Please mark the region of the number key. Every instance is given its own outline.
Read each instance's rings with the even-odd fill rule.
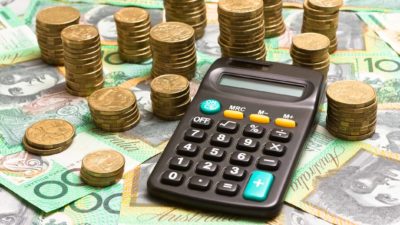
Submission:
[[[252,160],[252,156],[248,153],[242,152],[235,152],[231,155],[230,162],[231,164],[238,165],[246,166],[250,165]]]
[[[177,149],[177,153],[181,155],[190,156],[196,156],[199,150],[199,147],[196,145],[192,143],[186,142],[182,142],[182,143],[178,145]]]
[[[203,141],[206,137],[206,135],[204,131],[203,130],[195,129],[188,129],[185,133],[184,139],[188,141],[198,142],[199,143]]]
[[[203,161],[199,163],[196,168],[196,172],[199,174],[210,176],[212,176],[216,174],[218,169],[218,165],[215,163],[208,161]]]
[[[204,154],[204,159],[215,161],[222,161],[225,155],[225,151],[220,149],[220,148],[213,147],[209,147],[205,149]]]
[[[259,145],[259,142],[253,139],[249,138],[240,138],[237,144],[237,149],[242,150],[249,151],[253,152],[257,150]]]
[[[183,157],[176,156],[170,160],[170,167],[171,169],[182,170],[184,171],[189,169],[192,163],[192,161]]]
[[[178,172],[169,170],[165,172],[164,172],[161,179],[161,182],[168,185],[176,186],[180,185],[183,181],[184,177],[184,175]]]
[[[225,170],[223,176],[225,179],[229,179],[239,181],[243,180],[246,174],[246,171],[243,169],[237,166],[228,166]]]
[[[229,147],[231,143],[232,140],[233,139],[225,134],[217,133],[213,135],[210,142],[212,145],[222,147]]]

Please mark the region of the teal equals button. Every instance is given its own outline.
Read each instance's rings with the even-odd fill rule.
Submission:
[[[245,188],[243,195],[244,199],[250,200],[253,201],[260,201],[258,202],[264,201],[267,199],[268,195],[274,180],[274,178],[273,174],[268,172],[256,170],[252,174]]]

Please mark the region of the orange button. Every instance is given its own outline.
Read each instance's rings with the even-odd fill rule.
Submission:
[[[256,114],[252,114],[249,116],[250,120],[251,121],[257,123],[264,124],[268,124],[270,121],[270,117],[263,115]]]
[[[235,119],[240,120],[244,118],[244,113],[238,111],[230,110],[225,110],[224,113],[224,117],[232,119]]]
[[[275,120],[275,124],[278,126],[288,128],[292,128],[296,127],[296,121],[290,119],[278,118],[276,119]]]

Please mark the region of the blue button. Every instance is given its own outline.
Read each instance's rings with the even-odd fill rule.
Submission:
[[[209,100],[204,100],[200,105],[200,110],[205,114],[210,115],[218,113],[221,109],[221,105],[219,101],[214,99],[207,99]]]
[[[274,180],[274,175],[268,172],[261,171],[255,170],[252,174],[248,182],[244,191],[243,196],[245,199],[253,201],[263,201],[267,199],[269,192]]]

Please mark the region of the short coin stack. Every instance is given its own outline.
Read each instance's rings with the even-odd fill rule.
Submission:
[[[310,68],[314,70],[319,71],[324,74],[326,80],[329,69],[330,63],[330,56],[328,50],[330,41],[326,36],[316,33],[305,33],[297,35],[293,39],[290,51],[290,54],[293,60],[293,65],[295,65]]]
[[[343,4],[343,0],[304,0],[304,16],[303,21],[302,32],[313,32],[322,34],[326,36],[330,39],[330,43],[329,52],[332,53],[337,50],[338,43],[336,34],[339,22],[339,9]]]
[[[282,15],[283,0],[264,0],[264,9],[265,29],[265,37],[269,38],[272,37],[280,36],[281,35],[285,32],[286,28]]]
[[[167,120],[177,120],[183,117],[186,111],[190,104],[190,86],[189,82],[185,77],[178,75],[171,74],[167,74],[158,77],[154,79],[151,83],[151,96],[153,112],[156,116],[162,119]]]
[[[72,95],[79,96],[88,96],[93,92],[103,87],[104,82],[101,52],[101,47],[99,34],[96,27],[89,25],[73,25],[64,29],[61,34],[63,42],[66,74],[66,91]]]
[[[164,5],[166,16],[166,21],[172,21],[185,23],[193,27],[195,31],[195,35],[196,39],[200,38],[204,35],[207,24],[207,18],[206,5],[205,0],[193,0],[189,1],[183,0],[164,0]]]
[[[228,57],[236,57],[260,60],[265,60],[266,52],[264,41],[265,36],[264,15],[264,9],[263,0],[220,0],[218,4],[218,17],[220,28],[220,35],[218,40],[223,56]]]
[[[377,99],[375,91],[373,87],[365,83],[358,81],[344,80],[346,81],[339,81],[332,84],[327,88],[328,108],[326,124],[328,131],[333,135],[344,140],[355,141],[363,140],[369,138],[374,134],[377,120]]]
[[[149,42],[150,24],[150,19],[149,14],[146,10],[138,8],[132,7],[124,8],[115,13],[114,16],[117,26],[119,54],[120,57],[123,61],[133,63],[140,63],[147,60],[152,56]]]
[[[124,172],[125,160],[123,155],[116,151],[112,150],[103,150],[90,153],[83,158],[80,173],[81,180],[87,184],[91,186],[98,187],[106,187],[118,182],[122,177]]]
[[[22,142],[24,147],[27,152],[37,155],[43,155],[43,156],[56,154],[61,152],[65,150],[72,144],[75,133],[75,129],[73,125],[66,121],[61,119],[46,119],[33,124],[26,130],[25,135]]]
[[[121,132],[126,131],[131,129],[139,123],[140,117],[140,113],[137,104],[135,95],[129,89],[118,87],[113,87],[111,88],[106,88],[98,90],[91,94],[88,100],[89,107],[91,112],[92,118],[97,127],[105,131],[114,132]]]
[[[41,57],[44,62],[53,65],[64,65],[64,61],[63,48],[61,36],[61,31],[65,28],[71,25],[77,24],[79,23],[80,15],[79,11],[71,7],[65,6],[57,6],[44,9],[39,12],[36,17],[36,31],[38,42],[41,52]]]
[[[178,22],[168,22],[155,25],[150,32],[150,41],[153,57],[153,65],[151,73],[153,78],[165,74],[179,74],[184,76],[190,80],[194,77],[196,70],[196,64],[197,62],[195,44],[194,29],[190,26],[186,24]]]

